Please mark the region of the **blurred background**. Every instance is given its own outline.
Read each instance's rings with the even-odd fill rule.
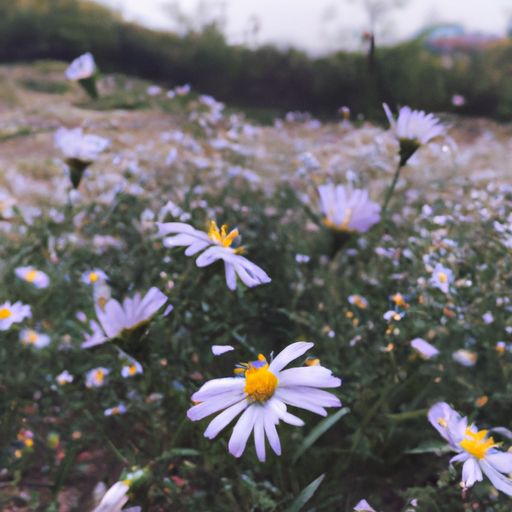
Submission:
[[[434,111],[455,111],[461,114],[506,120],[512,116],[512,0],[341,0],[96,0],[0,0],[0,60],[4,62],[32,61],[38,59],[70,60],[86,51],[91,51],[103,73],[120,72],[148,79],[165,86],[190,83],[194,89],[268,119],[288,111],[307,111],[324,118],[334,117],[341,106],[348,106],[354,114],[372,118],[381,116],[381,103],[403,104]]]

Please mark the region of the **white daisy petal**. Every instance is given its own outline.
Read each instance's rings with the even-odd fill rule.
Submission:
[[[475,481],[480,481],[483,479],[482,472],[478,463],[476,459],[471,457],[463,464],[462,473],[462,479],[464,483],[464,486],[468,488],[474,485]]]
[[[202,402],[190,408],[187,412],[187,417],[193,421],[200,420],[214,413],[224,409],[244,399],[244,395],[241,390],[238,394],[228,394]]]
[[[512,495],[512,480],[508,478],[495,469],[492,465],[485,460],[480,460],[480,467],[481,469],[489,479],[495,488],[511,497]]]
[[[260,462],[264,462],[266,458],[265,439],[264,423],[265,415],[262,407],[261,410],[256,413],[256,419],[254,425],[254,442],[258,459]]]
[[[240,457],[244,451],[249,437],[253,429],[257,414],[257,409],[259,405],[251,404],[242,414],[236,423],[229,441],[228,446],[229,452],[235,457]]]
[[[284,387],[289,386],[306,386],[322,388],[330,388],[339,387],[342,381],[338,378],[333,376],[331,371],[321,366],[308,366],[310,367],[293,368],[285,370],[279,373],[280,386]]]
[[[247,408],[249,404],[248,404],[247,400],[243,400],[237,403],[226,409],[220,414],[210,422],[204,434],[206,438],[212,439],[217,436],[219,432],[223,430],[235,417]]]
[[[233,377],[214,379],[207,382],[196,392],[192,396],[192,400],[200,402],[204,401],[213,397],[227,393],[237,393],[242,391],[245,385],[244,379]]]
[[[279,372],[292,361],[298,358],[314,346],[314,343],[308,342],[296,342],[289,345],[278,354],[272,361],[269,366],[269,370],[274,373]]]
[[[496,452],[494,453],[490,453],[486,455],[486,461],[494,467],[498,471],[502,473],[512,473],[512,452]]]

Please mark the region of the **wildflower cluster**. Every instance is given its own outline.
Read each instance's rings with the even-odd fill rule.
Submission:
[[[10,492],[26,498],[29,508],[55,507],[70,486],[76,491],[77,509],[98,512],[128,510],[298,510],[307,503],[319,510],[393,511],[478,509],[503,512],[509,508],[512,491],[509,416],[512,333],[510,292],[512,192],[509,175],[488,177],[481,163],[483,147],[493,155],[495,167],[506,169],[508,140],[489,148],[489,135],[457,148],[436,116],[402,107],[396,120],[385,105],[392,130],[352,123],[345,108],[342,124],[323,124],[302,112],[291,113],[271,126],[258,126],[209,96],[200,96],[188,85],[171,88],[101,77],[90,53],[72,63],[65,76],[80,83],[93,97],[80,114],[65,116],[51,133],[40,134],[41,153],[33,162],[25,139],[12,141],[18,153],[0,178],[0,217],[3,285],[0,301],[2,421],[0,425],[0,472]],[[139,110],[102,110],[120,94],[143,103]],[[74,87],[58,101],[59,111],[82,98]],[[36,478],[54,492],[24,492]],[[38,115],[52,116],[49,107]],[[467,175],[452,172],[467,167]]]

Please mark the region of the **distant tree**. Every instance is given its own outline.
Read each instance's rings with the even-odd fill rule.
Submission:
[[[175,29],[179,34],[184,35],[191,33],[200,33],[207,27],[214,28],[221,33],[225,33],[226,20],[226,0],[200,0],[196,8],[194,13],[187,13],[182,7],[181,0],[174,0],[164,4],[164,9],[175,25]]]
[[[375,42],[375,38],[386,35],[386,27],[388,24],[390,13],[395,9],[404,7],[407,4],[409,0],[348,0],[351,2],[356,2],[362,6],[366,14],[367,20],[367,32],[373,35],[373,45]]]

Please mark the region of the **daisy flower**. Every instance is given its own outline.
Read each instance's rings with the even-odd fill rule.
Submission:
[[[91,77],[96,71],[96,67],[94,59],[91,53],[88,52],[84,54],[73,60],[66,70],[65,75],[68,80],[75,81],[82,80]]]
[[[390,300],[395,303],[396,306],[404,309],[409,308],[409,304],[407,302],[405,298],[402,294],[397,292],[390,297]]]
[[[122,304],[116,300],[111,298],[102,307],[97,303],[95,308],[99,324],[95,321],[91,321],[90,325],[93,331],[91,335],[87,335],[85,340],[80,347],[85,348],[89,348],[106,342],[113,338],[122,337],[125,332],[132,331],[149,322],[158,311],[169,299],[157,288],[153,287],[146,294],[142,299],[139,292],[131,298],[125,298]]]
[[[354,305],[360,309],[367,309],[368,305],[368,302],[366,298],[360,295],[356,294],[355,295],[351,295],[347,297],[349,298],[347,299],[350,304]]]
[[[123,509],[123,506],[128,502],[128,498],[127,494],[130,488],[128,483],[124,481],[119,481],[114,484],[105,494],[96,508],[91,512],[141,512],[141,507],[131,507],[128,509]]]
[[[190,225],[178,222],[162,223],[157,223],[160,236],[164,237],[164,246],[169,247],[187,246],[184,255],[191,256],[201,253],[196,260],[196,266],[205,267],[219,260],[224,261],[226,284],[230,290],[236,290],[237,275],[247,287],[253,287],[271,282],[270,277],[259,267],[240,254],[245,250],[241,247],[235,248],[231,247],[234,241],[239,235],[238,229],[228,231],[228,225],[222,225],[220,229],[212,219],[208,233],[196,229]],[[166,236],[170,234],[175,236]]]
[[[106,273],[99,269],[89,270],[84,272],[81,276],[81,281],[85,284],[89,285],[93,285],[99,282],[103,282],[108,279]]]
[[[498,450],[499,443],[496,443],[492,437],[488,437],[488,430],[478,430],[475,424],[468,425],[468,417],[462,417],[446,403],[440,402],[431,407],[428,413],[428,419],[432,425],[449,444],[451,449],[458,453],[449,462],[463,462],[462,473],[462,483],[465,489],[473,486],[475,482],[483,480],[483,473],[487,476],[496,489],[512,497],[512,480],[505,475],[512,473],[512,453]]]
[[[105,409],[104,412],[104,416],[109,417],[109,416],[120,415],[125,414],[127,410],[126,406],[124,404],[120,404],[117,406],[113,406],[115,407]]]
[[[452,354],[452,359],[456,362],[466,367],[470,367],[474,366],[477,362],[478,358],[478,353],[474,352],[464,349],[459,349]]]
[[[54,139],[55,146],[69,159],[74,159],[89,164],[97,159],[100,153],[106,149],[110,144],[110,140],[106,138],[91,134],[84,134],[81,128],[68,129],[61,127],[55,132]]]
[[[31,329],[22,329],[20,332],[20,340],[23,345],[28,346],[32,346],[39,349],[43,348],[49,345],[51,341],[49,336]]]
[[[417,352],[419,353],[422,358],[426,359],[430,359],[439,355],[440,351],[435,347],[422,338],[414,338],[410,343],[411,347]]]
[[[84,134],[81,128],[70,129],[64,128],[59,128],[54,135],[54,145],[61,151],[65,157],[65,161],[70,170],[70,178],[74,188],[78,188],[84,172],[87,167],[98,158],[100,153],[104,151],[110,144],[110,140],[96,135],[88,134]]]
[[[56,380],[59,385],[62,386],[73,382],[74,378],[72,374],[69,373],[69,371],[65,370],[56,376]]]
[[[187,415],[194,422],[223,410],[208,426],[204,434],[208,439],[213,439],[236,417],[242,413],[235,425],[228,446],[229,452],[237,458],[243,454],[250,434],[254,431],[254,439],[257,456],[260,461],[265,461],[265,437],[276,455],[281,455],[281,446],[276,427],[281,420],[294,426],[303,426],[305,422],[287,411],[287,405],[304,409],[323,416],[327,415],[326,407],[341,407],[338,397],[319,388],[335,388],[341,386],[341,380],[333,376],[331,371],[319,365],[315,365],[288,369],[284,369],[287,364],[300,357],[315,345],[307,342],[296,342],[285,348],[269,364],[261,353],[256,360],[242,365],[234,371],[239,376],[209,380],[191,398],[197,404],[188,410]]]
[[[403,166],[421,145],[425,145],[433,139],[445,134],[445,128],[435,116],[431,113],[427,114],[423,111],[413,110],[407,106],[401,108],[398,114],[398,118],[395,119],[388,105],[384,103],[383,107],[391,128],[400,144],[400,166]]]
[[[349,188],[342,185],[325,184],[318,187],[320,199],[320,207],[324,217],[324,224],[329,228],[333,230],[347,233],[354,232],[362,233],[367,231],[374,225],[380,221],[380,206],[369,198],[367,190]]]
[[[25,305],[18,301],[12,305],[10,301],[8,301],[0,305],[0,331],[4,331],[10,329],[14,323],[20,323],[26,318],[31,318],[31,309],[29,305]]]
[[[174,90],[176,95],[180,96],[184,96],[189,94],[191,90],[191,88],[190,84],[183,84],[185,85],[177,86],[176,86]]]
[[[74,60],[72,62],[66,70],[65,75],[68,80],[77,81],[83,88],[90,97],[94,99],[98,97],[96,85],[97,68],[93,57],[91,53],[87,52]]]
[[[89,370],[86,375],[86,387],[89,388],[97,387],[101,387],[105,384],[106,376],[110,373],[109,369],[103,367],[100,367]]]
[[[438,263],[432,272],[432,274],[430,282],[432,286],[441,290],[445,294],[449,293],[449,287],[454,279],[454,275],[452,271],[448,268],[443,266],[442,264]]]
[[[35,286],[36,288],[41,289],[47,288],[49,286],[50,280],[47,274],[34,268],[35,267],[28,266],[24,267],[19,267],[15,269],[15,273],[17,277]]]
[[[127,355],[126,357],[123,353],[123,357],[128,360],[124,364],[121,369],[121,374],[123,378],[129,378],[143,373],[143,368],[139,362],[132,358],[127,359]]]

